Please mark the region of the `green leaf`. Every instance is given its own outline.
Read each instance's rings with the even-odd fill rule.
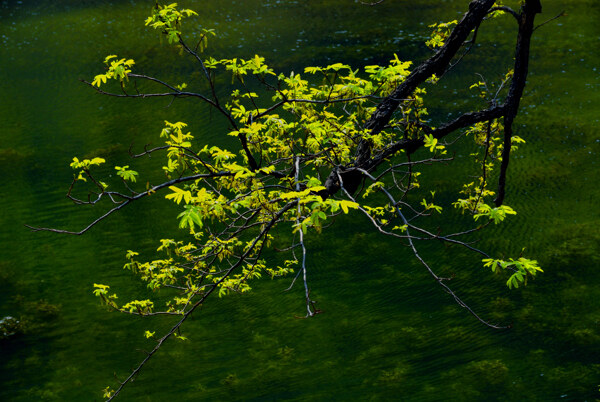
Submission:
[[[198,207],[190,205],[185,205],[185,210],[176,217],[180,219],[179,228],[185,228],[187,227],[193,230],[196,225],[200,228],[203,228],[202,218]]]
[[[424,146],[428,148],[429,148],[430,152],[434,152],[436,148],[437,142],[438,144],[438,139],[433,137],[433,134],[429,134],[424,136]]]
[[[349,208],[356,209],[360,206],[359,205],[358,203],[346,200],[341,200],[340,202],[339,200],[339,205],[345,214],[346,214],[349,212]]]
[[[178,205],[183,199],[187,205],[191,201],[192,197],[191,192],[186,190],[179,189],[178,187],[174,186],[169,186],[169,190],[170,189],[174,192],[165,196],[166,199],[171,199],[177,203]]]
[[[123,178],[123,180],[127,181],[136,182],[136,177],[138,174],[136,171],[130,170],[128,165],[122,167],[116,166],[115,165],[115,170],[117,170],[117,175]]]

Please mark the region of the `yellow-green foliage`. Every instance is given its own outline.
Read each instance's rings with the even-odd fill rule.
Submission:
[[[162,290],[160,304],[149,299],[134,300],[118,305],[116,294],[109,294],[109,286],[95,283],[93,293],[112,309],[136,315],[185,314],[212,292],[222,296],[250,291],[252,280],[268,275],[272,278],[292,273],[299,262],[294,255],[283,262],[261,257],[264,249],[273,249],[274,230],[293,236],[317,236],[336,215],[362,212],[380,228],[386,226],[398,236],[408,233],[410,226],[398,213],[401,209],[418,217],[431,214],[452,213],[452,209],[434,203],[435,191],[420,192],[420,164],[398,162],[405,159],[404,150],[389,156],[380,169],[391,174],[366,183],[360,198],[343,191],[327,195],[325,184],[328,175],[343,166],[352,166],[360,143],[369,142],[371,155],[377,155],[401,140],[422,141],[426,163],[447,161],[449,145],[423,128],[428,118],[425,87],[416,88],[409,97],[401,100],[398,110],[384,130],[373,132],[363,129],[379,99],[392,93],[409,75],[412,62],[400,60],[396,54],[386,66],[370,65],[361,70],[339,63],[321,67],[307,67],[300,73],[277,74],[260,55],[247,59],[216,59],[210,56],[199,60],[212,86],[212,77],[220,75],[231,79],[233,88],[226,100],[212,98],[208,100],[231,123],[228,135],[240,139],[242,146],[229,149],[203,143],[186,130],[187,123],[166,121],[157,136],[163,140],[166,154],[162,170],[167,180],[162,187],[150,185],[118,197],[108,192],[103,182],[93,179],[100,192],[116,202],[153,194],[164,187],[166,198],[183,208],[178,217],[179,227],[189,233],[189,240],[162,239],[157,250],[161,258],[145,261],[134,251],[127,251],[125,268],[140,278],[152,291]],[[453,205],[462,213],[497,223],[516,213],[510,206],[491,207],[490,176],[502,160],[503,126],[498,120],[473,125],[463,133],[472,140],[475,180],[471,176],[461,189]],[[165,6],[156,5],[146,23],[198,58],[198,54],[186,47],[181,35],[182,19],[197,14],[190,10],[178,11],[176,3]],[[517,287],[541,270],[535,261],[521,257],[516,260],[484,259],[484,264],[495,272],[513,271],[507,283],[509,287]],[[123,87],[131,72],[132,60],[110,55],[104,61],[108,72],[96,76],[91,84],[99,87],[114,78]],[[486,102],[493,102],[513,76],[509,71],[495,87],[481,80],[472,86]],[[90,169],[105,162],[102,158],[80,160],[74,157],[71,167],[77,171],[75,181],[93,177]],[[427,44],[433,48],[442,47],[456,21],[431,25],[435,30]],[[135,187],[139,174],[127,166],[114,166],[124,185]],[[394,203],[380,195],[389,188],[399,189],[403,197]],[[250,90],[249,80],[263,84],[269,91],[267,96]],[[179,96],[188,85],[169,86],[172,96]],[[200,51],[207,47],[206,37],[215,33],[206,29],[199,44]],[[155,333],[147,330],[144,335],[150,339]],[[525,142],[515,135],[513,143]],[[438,78],[433,76],[428,81],[434,85]]]
[[[128,74],[132,72],[131,67],[135,64],[134,60],[122,58],[118,60],[116,55],[110,55],[105,58],[104,62],[107,66],[107,72],[103,74],[96,75],[92,81],[92,85],[99,87],[108,80],[113,79],[118,80],[123,85],[128,79]]]

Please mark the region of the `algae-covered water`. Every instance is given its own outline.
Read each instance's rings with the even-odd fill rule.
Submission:
[[[567,15],[535,31],[530,73],[515,131],[527,141],[511,161],[507,202],[519,212],[506,223],[488,231],[479,245],[497,256],[518,254],[524,246],[529,257],[537,258],[546,272],[523,289],[509,291],[503,283],[482,268],[478,259],[458,249],[422,245],[423,256],[443,274],[456,274],[452,287],[485,317],[514,327],[500,333],[482,326],[451,300],[413,259],[409,250],[373,232],[362,218],[340,220],[325,235],[308,239],[311,293],[324,313],[304,321],[301,289],[284,294],[291,278],[260,281],[251,294],[211,300],[184,328],[188,342],[169,342],[121,396],[122,401],[209,400],[509,400],[513,401],[596,400],[600,397],[600,229],[598,153],[600,149],[600,3],[592,0],[565,1],[543,0],[542,22],[565,10]],[[201,142],[227,144],[220,121],[193,101],[111,99],[96,95],[77,79],[89,79],[102,70],[102,61],[108,53],[135,59],[138,71],[179,81],[194,75],[193,67],[142,25],[153,1],[1,1],[0,15],[0,317],[12,316],[23,322],[25,333],[0,340],[0,401],[100,401],[103,388],[124,378],[154,344],[142,336],[146,329],[161,331],[170,326],[170,320],[147,321],[107,312],[92,294],[92,283],[109,283],[125,297],[145,294],[147,290],[122,268],[125,250],[134,249],[151,258],[159,239],[176,232],[178,209],[161,199],[145,200],[79,238],[27,231],[23,224],[80,229],[101,211],[73,205],[64,197],[72,176],[69,164],[73,156],[102,156],[115,165],[133,164],[141,170],[159,162],[130,162],[127,152],[131,144],[139,150],[147,143],[157,144],[163,120],[186,121]],[[430,53],[423,44],[431,23],[459,18],[467,1],[387,1],[374,8],[349,0],[274,1],[266,0],[179,1],[201,14],[189,28],[214,27],[218,33],[209,50],[218,58],[260,54],[278,71],[302,70],[303,66],[343,61],[358,67],[388,61],[396,52],[401,59],[420,61]],[[479,47],[430,94],[432,117],[440,121],[472,105],[474,95],[467,89],[479,72],[494,78],[512,63],[513,22],[507,17],[482,28]],[[431,170],[431,183],[439,190],[442,204],[449,209],[451,185],[467,175],[466,150],[458,148],[453,174]]]

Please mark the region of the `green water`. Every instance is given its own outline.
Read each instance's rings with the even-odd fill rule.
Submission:
[[[527,142],[511,161],[508,203],[520,213],[509,222],[488,232],[479,246],[493,253],[517,253],[525,246],[547,272],[523,290],[511,291],[481,268],[476,258],[458,249],[421,245],[424,256],[444,275],[455,273],[454,289],[486,318],[515,325],[511,331],[495,332],[483,327],[452,302],[401,246],[373,233],[362,219],[338,221],[327,236],[309,240],[309,271],[312,293],[324,313],[309,321],[294,318],[304,313],[301,289],[283,294],[291,279],[258,282],[252,294],[213,300],[184,327],[190,342],[169,342],[121,396],[125,401],[204,400],[534,400],[597,400],[600,381],[600,233],[598,153],[600,149],[600,54],[600,4],[593,0],[566,1],[545,1],[541,22],[565,9],[569,15],[536,31],[532,46],[531,71],[516,130]],[[140,71],[174,80],[193,72],[193,66],[156,40],[142,25],[152,1],[0,1],[0,246],[0,318],[9,315],[28,321],[26,334],[0,342],[0,401],[101,400],[101,389],[126,376],[153,344],[142,336],[144,329],[161,331],[170,326],[170,320],[146,321],[108,313],[91,293],[93,283],[110,283],[124,298],[148,292],[122,268],[124,250],[134,248],[150,258],[159,238],[176,231],[176,207],[159,199],[147,200],[104,223],[81,238],[26,231],[24,224],[77,229],[100,214],[100,210],[72,206],[64,196],[72,174],[68,165],[73,156],[101,156],[118,165],[152,166],[160,161],[130,162],[126,153],[130,145],[156,144],[163,119],[187,121],[196,136],[209,143],[225,143],[218,119],[192,101],[179,102],[118,100],[97,96],[77,80],[97,74],[107,53],[134,58]],[[429,23],[457,18],[467,3],[462,1],[387,1],[378,8],[341,0],[299,1],[180,1],[200,13],[198,27],[215,27],[220,34],[210,47],[217,57],[263,55],[280,71],[299,70],[305,65],[342,61],[358,66],[389,60],[395,51],[403,59],[421,60],[429,54],[422,44]],[[438,121],[474,103],[466,87],[478,78],[473,73],[499,74],[511,62],[512,24],[508,18],[481,31],[480,48],[431,93],[431,112]],[[465,149],[458,148],[457,173],[432,172],[432,181],[449,207],[451,187],[465,176]]]

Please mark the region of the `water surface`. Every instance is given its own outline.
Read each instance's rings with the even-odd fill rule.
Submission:
[[[479,244],[495,255],[516,255],[524,247],[547,271],[524,290],[510,291],[481,267],[477,258],[458,249],[421,245],[426,258],[444,274],[455,273],[454,289],[487,318],[515,326],[511,331],[495,332],[480,325],[442,292],[405,248],[374,233],[362,218],[340,220],[326,235],[308,240],[312,294],[324,313],[309,321],[294,318],[303,313],[302,289],[283,294],[291,279],[258,282],[252,294],[213,300],[184,327],[190,342],[169,342],[122,395],[123,400],[410,400],[596,400],[600,381],[600,305],[598,180],[600,59],[598,55],[600,7],[596,1],[545,1],[541,22],[565,9],[568,15],[537,30],[533,41],[531,71],[517,124],[517,133],[527,141],[511,161],[508,203],[520,213],[509,222],[490,231]],[[162,331],[171,325],[168,320],[151,322],[108,313],[91,293],[93,283],[110,283],[123,297],[143,297],[148,291],[122,268],[125,249],[134,248],[151,259],[159,238],[175,233],[177,209],[161,199],[146,200],[102,224],[82,238],[27,232],[24,223],[76,229],[100,214],[100,210],[72,206],[64,196],[72,175],[68,165],[73,156],[101,156],[117,165],[153,166],[161,161],[131,162],[126,152],[131,145],[157,144],[162,120],[185,121],[202,142],[226,144],[221,121],[195,102],[141,101],[101,98],[77,80],[98,74],[107,53],[134,58],[140,71],[179,81],[194,73],[193,65],[161,43],[142,24],[152,2],[132,1],[4,1],[0,1],[0,172],[0,317],[11,315],[29,321],[27,334],[0,342],[0,399],[12,401],[49,400],[100,400],[102,389],[127,375],[153,344],[142,336],[144,329]],[[215,57],[264,55],[278,71],[301,71],[303,66],[342,61],[358,67],[388,61],[395,51],[401,59],[421,60],[429,54],[423,43],[431,23],[460,17],[466,1],[389,1],[376,8],[342,0],[298,1],[223,0],[180,3],[201,13],[194,26],[216,28],[220,37],[210,44]],[[481,30],[480,47],[430,95],[432,117],[441,121],[474,105],[468,89],[479,71],[493,78],[511,64],[514,26],[508,17]],[[445,207],[450,208],[452,185],[465,178],[467,148],[457,148],[456,174],[430,171]]]

